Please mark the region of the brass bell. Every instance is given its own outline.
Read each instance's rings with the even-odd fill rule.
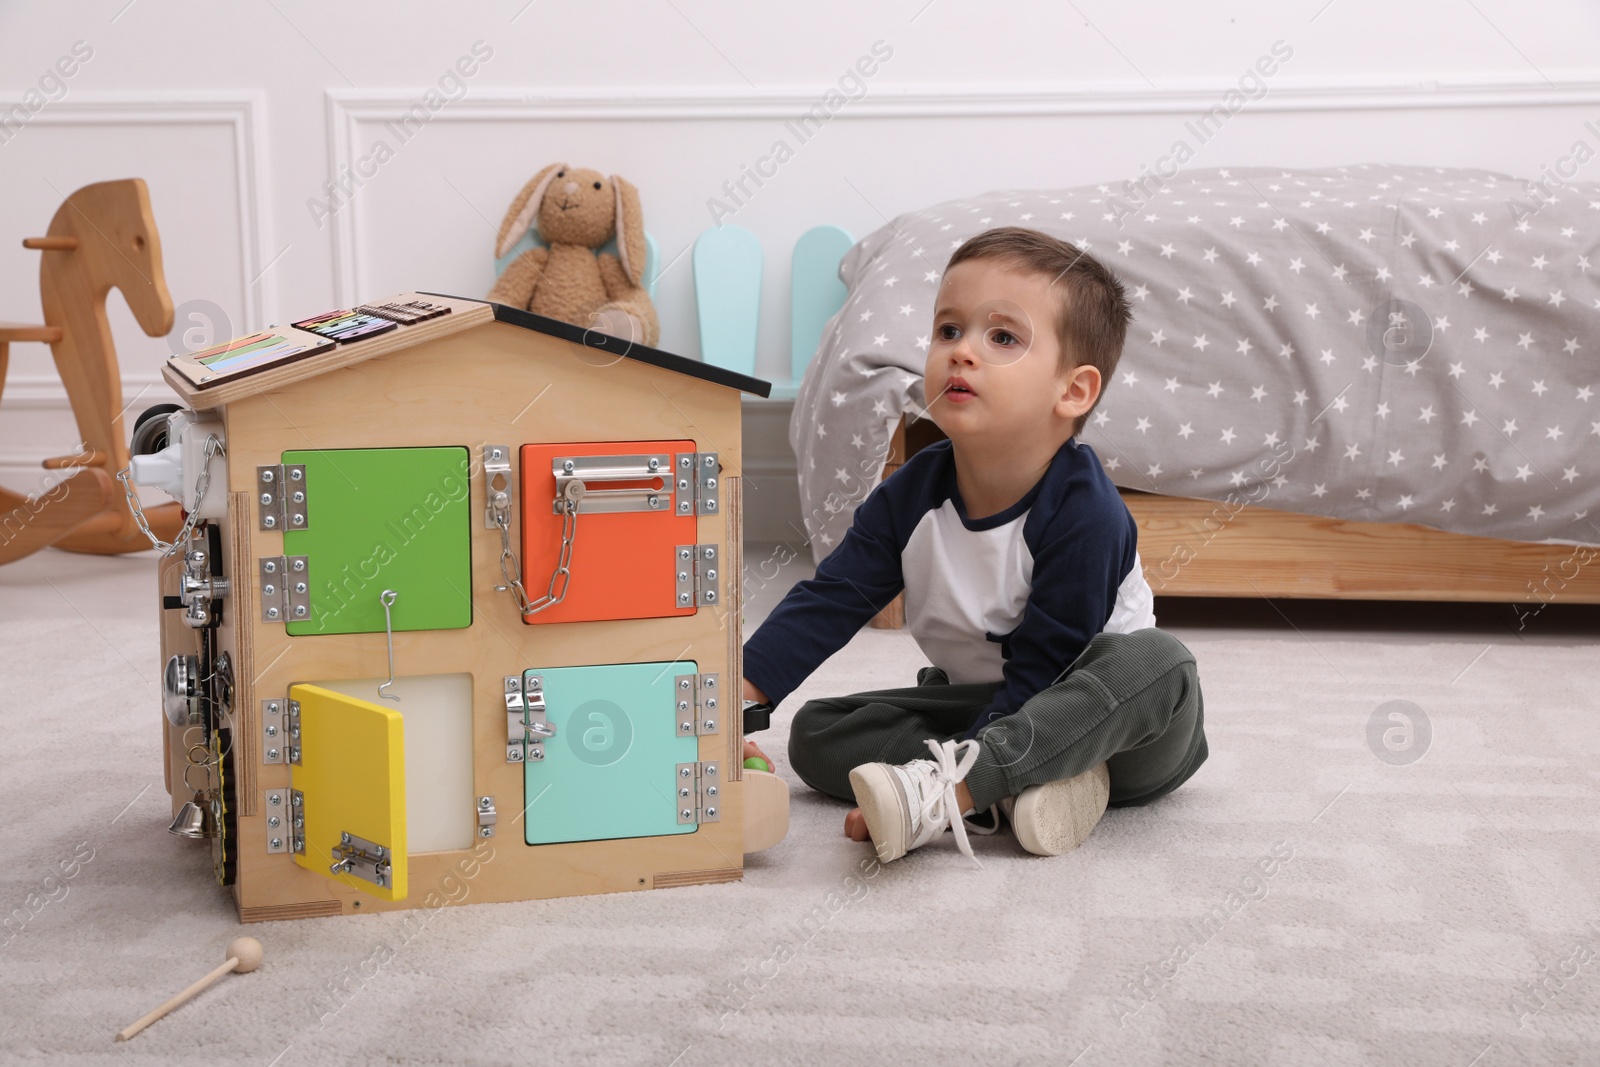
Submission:
[[[183,804],[169,826],[168,832],[176,836],[193,840],[215,839],[218,835],[216,812],[206,791],[197,791],[193,800]]]

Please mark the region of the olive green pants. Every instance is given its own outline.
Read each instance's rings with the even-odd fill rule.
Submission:
[[[1150,628],[1127,633],[1102,633],[1094,637],[1064,674],[1013,713],[988,725],[977,736],[981,751],[965,780],[978,813],[1029,786],[1074,777],[1104,761],[1109,766],[1111,806],[1141,805],[1170,792],[1192,776],[1207,757],[1201,690],[1194,657],[1180,641],[1162,630]],[[808,701],[795,713],[788,744],[789,761],[800,778],[820,792],[854,803],[848,772],[863,762],[899,764],[932,756],[924,740],[960,739],[1000,687],[999,683],[953,685],[938,667],[921,669],[917,686]]]

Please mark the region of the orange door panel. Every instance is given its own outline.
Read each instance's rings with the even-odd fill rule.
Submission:
[[[539,624],[693,615],[695,603],[679,604],[677,547],[695,544],[697,528],[693,493],[678,492],[673,478],[676,457],[696,451],[692,440],[528,444],[521,447],[522,577],[528,596],[536,602],[545,596],[561,556],[564,516],[553,508],[562,484],[575,477],[585,485],[573,527],[568,581],[561,602],[523,617],[526,623]],[[653,474],[647,461],[658,460]]]

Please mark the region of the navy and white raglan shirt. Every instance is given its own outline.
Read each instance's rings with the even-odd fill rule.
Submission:
[[[958,489],[952,443],[945,439],[919,451],[862,501],[841,544],[818,565],[815,577],[797,584],[744,646],[744,675],[777,705],[903,590],[907,627],[932,664],[943,669],[952,684],[1003,683],[966,733],[968,739],[1062,677],[1093,637],[1102,631],[1125,632],[1154,626],[1153,593],[1144,578],[1137,550],[1137,526],[1091,447],[1072,438],[1058,450],[1044,476],[1021,500],[996,515],[969,519]]]

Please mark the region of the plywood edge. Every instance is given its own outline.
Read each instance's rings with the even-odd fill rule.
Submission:
[[[742,880],[743,867],[730,867],[695,871],[683,871],[660,873],[653,875],[652,888],[662,888],[721,883]]]
[[[1415,524],[1365,522],[1124,490],[1123,500],[1139,526],[1140,554],[1150,586],[1160,596],[1272,596],[1343,599],[1600,603],[1600,546],[1549,545],[1457,534]]]
[[[250,923],[334,916],[342,914],[343,908],[338,900],[324,900],[290,904],[239,908],[239,915],[241,923]]]
[[[724,604],[733,606],[721,613],[727,621],[727,683],[724,700],[726,710],[722,720],[727,724],[728,745],[725,781],[742,781],[744,740],[743,725],[742,623],[743,617],[742,586],[743,564],[743,506],[741,477],[723,477],[722,483],[727,529],[723,588]]]

